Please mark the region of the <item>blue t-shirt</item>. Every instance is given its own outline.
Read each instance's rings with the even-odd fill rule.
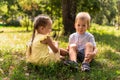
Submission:
[[[82,35],[76,32],[72,34],[69,36],[69,46],[74,44],[75,45],[77,46],[78,50],[79,51],[85,48],[85,44],[88,42],[90,42],[94,45],[92,46],[96,46],[95,40],[93,35],[91,33],[87,32],[86,32],[83,34]]]

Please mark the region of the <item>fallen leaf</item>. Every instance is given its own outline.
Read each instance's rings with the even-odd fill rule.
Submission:
[[[4,72],[0,67],[0,71],[3,75],[4,73]]]
[[[22,68],[26,71],[28,70],[28,67],[26,66]]]
[[[3,61],[5,59],[1,58],[0,57],[0,61]]]
[[[25,73],[26,76],[29,76],[29,73]]]
[[[15,67],[14,66],[10,66],[9,69],[9,75],[11,75]]]
[[[12,70],[16,67],[13,66],[10,66],[9,69]]]
[[[7,77],[6,77],[1,80],[11,80]]]

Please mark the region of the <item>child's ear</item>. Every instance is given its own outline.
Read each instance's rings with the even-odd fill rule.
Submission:
[[[44,28],[45,27],[41,26],[40,29],[43,30]]]
[[[75,22],[74,27],[75,29],[76,24]]]

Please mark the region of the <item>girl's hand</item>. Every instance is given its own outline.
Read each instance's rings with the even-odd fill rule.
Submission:
[[[57,41],[54,41],[53,43],[58,49],[59,43]]]

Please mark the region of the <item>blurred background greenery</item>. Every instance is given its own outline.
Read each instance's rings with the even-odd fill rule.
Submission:
[[[120,29],[119,31],[120,23],[120,0],[0,0],[0,80],[120,80]],[[70,33],[74,32],[74,20],[77,13],[82,11],[87,12],[89,12],[92,18],[91,25],[91,29],[87,31],[92,33],[95,37],[96,43],[97,43],[98,53],[95,58],[95,59],[91,64],[91,71],[88,73],[81,72],[80,70],[76,72],[70,70],[70,68],[66,66],[61,63],[52,64],[48,66],[40,66],[36,68],[36,66],[26,64],[25,60],[25,56],[26,44],[30,39],[32,34],[33,24],[34,17],[40,14],[46,14],[50,16],[52,18],[53,22],[53,30],[52,34],[55,40],[56,38],[59,43],[60,47],[64,48],[66,49],[68,45],[68,37]],[[78,65],[81,66],[81,64]]]
[[[89,12],[92,18],[92,23],[96,23],[100,25],[112,25],[117,26],[118,29],[120,25],[120,0],[29,0],[0,0],[0,21],[1,25],[8,26],[19,26],[26,27],[26,31],[29,31],[29,27],[30,29],[33,25],[32,24],[34,17],[40,14],[45,14],[49,15],[52,19],[54,23],[54,26],[52,26],[56,29],[61,29],[61,27],[64,31],[64,33],[62,34],[66,35],[74,31],[74,27],[73,29],[74,24],[74,20],[77,13],[82,11],[87,12]]]

